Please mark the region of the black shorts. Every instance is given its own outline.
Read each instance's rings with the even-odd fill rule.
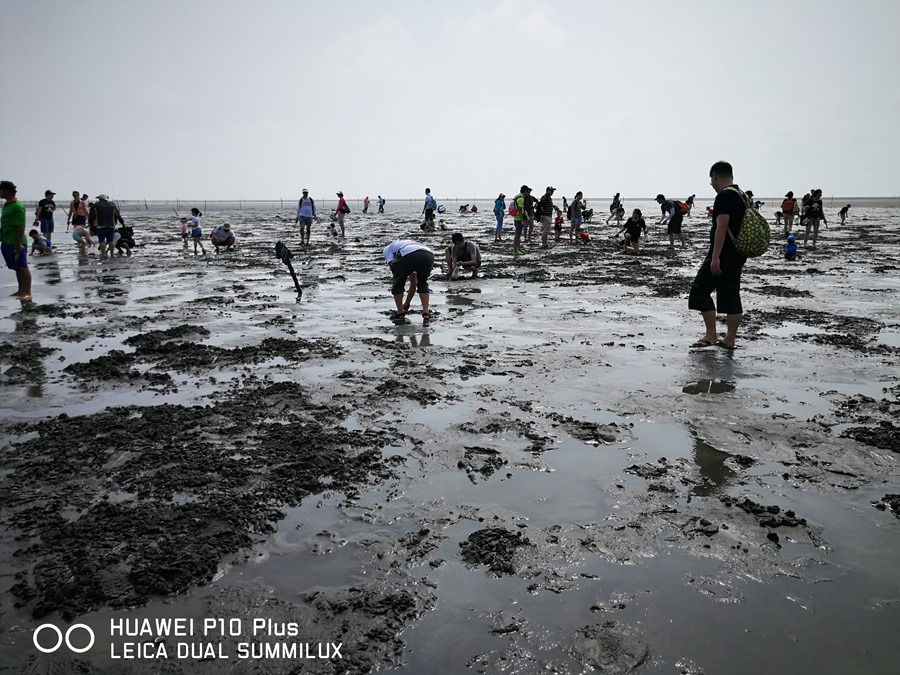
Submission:
[[[425,219],[429,221],[434,220],[434,209],[425,209]]]
[[[74,226],[79,225],[86,225],[86,216],[74,215],[72,218],[71,224]]]
[[[721,271],[720,276],[714,276],[711,271],[711,256],[709,253],[700,267],[691,287],[688,304],[689,309],[702,312],[716,311],[720,314],[743,314],[740,296],[740,285],[742,270],[746,258],[736,255],[720,257]],[[711,296],[714,290],[716,294],[716,300],[714,305]]]
[[[668,223],[667,234],[680,234],[682,231],[683,215],[677,212],[676,214]]]
[[[398,259],[391,266],[393,276],[392,295],[401,295],[404,291],[407,278],[414,272],[417,276],[417,293],[429,293],[428,280],[434,264],[434,254],[426,249],[419,249]]]

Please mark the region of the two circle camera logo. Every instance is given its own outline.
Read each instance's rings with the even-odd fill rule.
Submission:
[[[84,624],[73,624],[63,633],[61,629],[53,624],[45,623],[36,628],[33,635],[33,643],[38,650],[44,653],[52,653],[57,651],[61,647],[64,642],[71,652],[80,654],[89,651],[94,644],[95,638],[93,630],[88,626]],[[42,646],[39,641],[39,635],[46,629],[56,634],[56,643],[52,646]],[[86,646],[77,646],[72,643],[72,635],[78,628],[87,634],[88,641]]]

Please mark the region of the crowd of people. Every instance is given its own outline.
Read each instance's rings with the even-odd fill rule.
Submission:
[[[733,183],[732,168],[727,162],[717,162],[710,170],[710,183],[716,192],[715,202],[708,210],[711,224],[708,252],[692,284],[688,305],[702,314],[705,332],[691,347],[698,349],[715,346],[732,351],[741,319],[740,280],[745,258],[734,246],[747,210],[758,210],[764,203],[754,199],[752,191],[742,191]],[[494,202],[494,242],[501,242],[506,218],[513,218],[513,257],[527,255],[522,244],[532,241],[538,227],[541,248],[548,249],[551,233],[558,243],[565,233],[570,244],[587,245],[591,240],[585,226],[593,214],[579,190],[570,201],[563,196],[561,209],[553,200],[557,189],[549,185],[538,199],[524,183],[508,205],[502,191]],[[34,226],[25,237],[26,210],[12,181],[1,181],[0,196],[4,201],[2,216],[2,255],[8,267],[16,272],[18,287],[13,296],[25,301],[31,299],[31,278],[27,260],[30,236],[32,256],[53,254],[55,193],[48,189],[35,208]],[[117,254],[130,256],[135,244],[133,229],[126,225],[116,204],[105,194],[99,194],[94,201],[75,190],[67,212],[67,227],[82,256],[96,245],[101,259]],[[397,308],[390,318],[397,323],[408,323],[407,313],[415,293],[421,298],[423,323],[430,323],[428,280],[434,265],[434,252],[423,244],[406,239],[392,242],[382,251],[393,275],[392,294]],[[799,201],[789,191],[775,215],[785,238],[784,255],[787,260],[801,259],[793,231],[795,216],[805,229],[804,248],[812,234],[812,250],[816,247],[821,222],[827,225],[820,189],[812,189]],[[633,209],[628,219],[620,193],[614,194],[606,224],[615,219],[617,248],[623,253],[641,254],[640,241],[648,232],[641,209]],[[456,232],[443,254],[449,278],[454,281],[469,271],[476,278],[483,260],[477,243]],[[676,237],[684,248],[688,243],[682,230],[684,218],[691,213],[696,194],[682,201],[671,199],[660,193],[655,198],[661,209],[656,225],[666,227],[670,248],[674,248]],[[304,188],[295,213],[302,245],[310,244],[312,222],[319,220],[315,201]],[[190,218],[180,218],[184,249],[193,242],[194,253],[206,254],[200,210],[192,207]],[[214,228],[208,237],[216,252],[234,250],[237,240],[228,223]],[[340,190],[336,207],[331,213],[331,235],[345,237],[345,215],[351,211]],[[433,231],[439,206],[427,187],[422,208],[423,230]],[[716,335],[715,320],[717,312],[726,315],[726,334],[720,338]],[[839,213],[843,224],[852,205],[848,204]],[[378,195],[378,212],[383,214],[386,201]],[[460,213],[476,211],[465,204]],[[365,198],[363,212],[368,212],[369,198]]]
[[[717,195],[707,212],[710,220],[709,247],[691,286],[687,307],[701,313],[704,334],[689,346],[693,349],[718,348],[733,352],[743,312],[740,294],[741,275],[747,256],[739,251],[737,241],[748,211],[758,213],[764,202],[755,199],[752,191],[743,191],[734,182],[732,166],[726,162],[716,162],[709,171],[710,183]],[[562,209],[553,202],[556,188],[548,185],[540,199],[534,196],[530,187],[523,184],[508,205],[505,193],[500,192],[494,202],[494,242],[501,242],[506,217],[513,218],[512,252],[515,257],[527,255],[522,243],[532,241],[535,227],[539,227],[541,248],[548,248],[551,232],[558,243],[567,228],[569,244],[591,243],[584,225],[593,216],[579,190],[570,202],[563,196]],[[430,323],[428,279],[434,263],[434,252],[422,243],[404,239],[393,242],[383,250],[384,258],[391,268],[393,280],[392,289],[396,310],[390,317],[396,323],[409,323],[407,316],[413,296],[418,293],[422,299],[424,324]],[[796,241],[791,232],[794,213],[800,215],[800,224],[807,229],[804,246],[812,233],[812,249],[816,246],[820,222],[825,222],[820,190],[812,190],[798,203],[793,200],[793,192],[788,193],[776,218],[779,225],[784,218],[784,256],[786,260],[800,260]],[[640,209],[634,209],[628,219],[620,193],[616,193],[610,203],[607,224],[614,219],[620,229],[614,234],[619,252],[640,254],[640,239],[647,234],[647,224]],[[660,192],[656,197],[661,213],[656,225],[665,226],[670,248],[674,248],[676,238],[684,248],[688,244],[683,232],[684,218],[691,214],[696,197],[694,193],[682,201],[668,198]],[[453,233],[451,245],[444,250],[444,260],[451,279],[456,279],[470,269],[476,277],[482,262],[478,245],[460,233]],[[436,202],[427,187],[422,211],[426,222],[433,222]],[[716,314],[725,314],[726,332],[721,338],[716,331]],[[843,223],[852,205],[848,204],[839,212]],[[404,298],[407,281],[411,285]]]

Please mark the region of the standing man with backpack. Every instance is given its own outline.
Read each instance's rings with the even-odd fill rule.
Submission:
[[[539,210],[541,229],[541,248],[545,249],[548,248],[548,240],[551,229],[553,225],[553,218],[555,210],[552,198],[555,188],[549,185],[544,194],[539,201]]]
[[[336,194],[339,198],[338,205],[336,211],[337,218],[341,231],[341,237],[345,237],[345,229],[344,220],[345,214],[349,213],[350,211],[349,207],[346,202],[342,191],[338,191]]]
[[[666,224],[670,243],[669,248],[674,250],[674,239],[677,234],[683,248],[687,243],[682,233],[682,228],[684,212],[673,200],[669,200],[662,194],[657,194],[656,201],[660,204],[662,213],[657,225],[661,225]]]
[[[717,346],[729,351],[735,350],[735,338],[742,319],[742,305],[740,295],[741,274],[746,257],[737,251],[734,241],[740,232],[745,213],[748,207],[746,197],[734,183],[732,166],[728,162],[720,161],[712,165],[710,172],[710,183],[717,194],[713,207],[713,222],[710,232],[710,248],[691,286],[688,304],[689,309],[700,311],[705,327],[705,335],[690,346],[695,349]],[[726,315],[726,335],[720,340],[716,332],[716,312]],[[710,297],[714,290],[716,294],[716,303]]]
[[[526,254],[521,248],[521,239],[525,224],[525,212],[526,204],[530,198],[531,190],[527,185],[522,185],[518,194],[514,197],[513,204],[515,208],[514,223],[514,236],[513,240],[514,246],[514,256],[521,256]]]
[[[790,235],[794,219],[794,215],[797,208],[797,203],[794,197],[794,193],[790,190],[785,196],[781,206],[781,211],[784,221],[784,234],[786,238],[789,234]]]
[[[295,221],[300,224],[301,236],[301,245],[306,245],[310,244],[311,227],[313,220],[317,219],[315,201],[309,196],[308,190],[303,189],[301,198],[298,203],[298,209]]]

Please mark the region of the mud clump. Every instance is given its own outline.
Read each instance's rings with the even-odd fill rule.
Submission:
[[[765,506],[757,503],[747,498],[739,499],[728,496],[721,496],[720,501],[727,507],[736,507],[755,517],[760,526],[773,528],[782,527],[799,527],[808,525],[804,518],[797,518],[793,510],[782,511],[780,507],[776,505]]]
[[[464,459],[457,463],[458,468],[465,470],[470,481],[474,484],[477,482],[476,475],[480,475],[483,479],[487,479],[496,471],[508,464],[507,460],[501,457],[499,451],[489,448],[466,446]]]
[[[887,494],[879,501],[872,502],[876,509],[883,510],[889,509],[900,519],[900,494]]]
[[[514,533],[502,528],[485,528],[472,533],[465,542],[460,543],[461,554],[464,561],[473,565],[486,565],[491,572],[497,575],[507,574],[511,575],[516,573],[514,559],[519,549],[532,546],[531,541],[520,533]]]
[[[28,606],[36,618],[57,610],[68,619],[105,604],[117,608],[144,603],[152,596],[177,593],[210,581],[221,561],[251,544],[251,535],[272,533],[286,506],[299,504],[306,496],[337,489],[352,497],[362,486],[393,477],[398,458],[384,458],[379,450],[395,439],[377,431],[352,431],[328,424],[319,407],[301,402],[309,399],[295,385],[277,386],[244,393],[240,408],[229,402],[206,407],[169,405],[113,408],[88,416],[66,417],[10,426],[11,434],[30,438],[0,448],[0,463],[12,470],[0,495],[0,519],[19,532],[17,556],[31,568],[19,573],[13,590],[20,606]],[[270,405],[289,389],[298,395],[292,406],[277,408]]]
[[[881,420],[876,427],[854,427],[846,429],[841,432],[841,437],[850,438],[869,445],[883,449],[892,451],[896,453],[900,453],[900,426],[889,421]]]

